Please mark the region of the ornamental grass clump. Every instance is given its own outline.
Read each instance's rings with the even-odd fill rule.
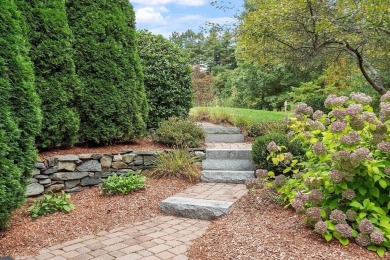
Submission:
[[[195,155],[191,153],[186,150],[180,149],[174,149],[174,150],[167,152],[160,153],[154,160],[155,168],[150,171],[147,175],[153,178],[180,178],[185,179],[191,182],[197,181],[200,177],[200,166],[196,163],[199,162],[199,158]]]
[[[285,146],[280,145],[276,142],[270,142],[267,148],[269,155],[267,159],[275,165],[282,165],[286,167],[283,175],[278,175],[268,169],[257,169],[258,176],[268,174],[264,179],[265,185],[274,187],[288,206],[292,206],[299,214],[305,215],[308,224],[328,241],[336,239],[345,246],[353,239],[358,245],[366,247],[380,256],[384,256],[385,252],[390,249],[390,195],[389,191],[390,183],[390,162],[389,158],[390,148],[390,91],[382,96],[379,115],[375,114],[369,104],[373,98],[361,93],[352,93],[349,97],[343,96],[329,95],[325,102],[325,106],[332,110],[328,114],[318,111],[313,112],[311,108],[304,104],[299,105],[295,112],[295,117],[287,119],[289,126],[288,141],[293,142],[300,142],[305,153],[305,157],[285,159],[287,150]]]

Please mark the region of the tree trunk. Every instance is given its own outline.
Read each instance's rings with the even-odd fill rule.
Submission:
[[[367,81],[378,93],[382,95],[386,93],[387,91],[384,87],[384,85],[380,76],[378,72],[373,66],[373,65],[368,62],[358,50],[353,48],[347,43],[346,42],[345,46],[347,53],[348,53],[352,56],[357,59],[358,65],[360,70]],[[372,78],[367,71],[368,69],[372,75]]]

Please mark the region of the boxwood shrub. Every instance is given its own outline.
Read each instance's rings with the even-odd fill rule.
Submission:
[[[276,173],[282,173],[286,167],[283,164],[275,165],[271,161],[267,160],[267,156],[270,154],[267,150],[267,145],[272,141],[276,142],[279,146],[285,146],[289,152],[290,152],[295,156],[300,157],[304,157],[305,153],[301,146],[298,142],[294,142],[290,143],[287,139],[287,135],[283,133],[273,133],[258,137],[254,141],[252,148],[253,159],[257,168],[266,169],[270,171],[274,171]]]

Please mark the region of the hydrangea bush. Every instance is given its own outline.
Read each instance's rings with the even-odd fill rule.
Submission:
[[[295,109],[295,118],[287,118],[290,129],[288,135],[289,141],[297,140],[301,142],[306,152],[306,161],[299,162],[281,146],[272,141],[267,148],[270,153],[269,159],[275,164],[283,164],[287,165],[285,172],[294,172],[292,176],[287,177],[283,175],[275,176],[274,172],[258,171],[261,179],[265,179],[268,184],[272,184],[286,203],[300,213],[304,214],[308,224],[328,241],[336,238],[341,244],[347,245],[352,238],[356,243],[378,253],[382,257],[390,247],[390,219],[389,215],[390,203],[390,127],[390,91],[381,97],[380,113],[378,117],[370,105],[371,97],[361,93],[352,93],[349,97],[343,96],[329,95],[324,105],[332,111],[326,114],[321,111],[315,111],[305,104],[301,104]]]

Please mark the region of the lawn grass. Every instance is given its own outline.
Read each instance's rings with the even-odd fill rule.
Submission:
[[[243,118],[248,121],[252,123],[263,122],[276,121],[280,121],[284,119],[286,115],[291,115],[291,113],[259,110],[249,109],[238,108],[226,107],[195,107],[190,110],[190,115],[194,115],[202,111],[209,111],[210,114],[226,116],[229,115],[233,118]]]

